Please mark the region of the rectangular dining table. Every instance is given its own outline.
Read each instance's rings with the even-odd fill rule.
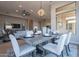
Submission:
[[[57,36],[57,35],[46,36],[40,35],[35,35],[32,37],[28,37],[30,38],[24,37],[23,38],[27,44],[29,44],[35,46],[39,44],[44,42],[49,41]]]
[[[36,55],[36,51],[37,51],[39,50],[37,50],[38,48],[39,47],[39,49],[41,49],[43,51],[42,56],[46,55],[45,54],[44,52],[45,50],[40,46],[37,45],[39,45],[45,42],[52,42],[50,41],[54,39],[53,38],[57,37],[57,35],[45,36],[44,36],[40,34],[41,35],[35,35],[32,37],[28,37],[30,38],[24,37],[22,38],[26,43],[36,47],[37,49],[36,48],[36,50],[34,53],[35,57]]]

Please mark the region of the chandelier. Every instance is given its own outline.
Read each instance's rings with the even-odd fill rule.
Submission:
[[[45,14],[45,12],[43,8],[42,7],[42,2],[41,0],[40,7],[40,8],[37,13],[39,16],[44,16]]]
[[[22,14],[21,12],[22,16],[30,16],[30,13],[25,10],[22,10]]]

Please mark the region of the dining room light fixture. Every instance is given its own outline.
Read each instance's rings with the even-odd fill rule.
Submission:
[[[22,8],[22,5],[17,6],[20,8]]]
[[[40,3],[40,8],[37,12],[38,15],[40,16],[44,16],[45,14],[45,12],[43,8],[42,7],[42,0]]]
[[[32,12],[33,12],[33,10],[29,10]]]
[[[19,12],[19,10],[16,10],[16,12]]]
[[[31,15],[28,11],[24,10],[23,9],[21,15],[25,17],[26,16],[30,16]]]

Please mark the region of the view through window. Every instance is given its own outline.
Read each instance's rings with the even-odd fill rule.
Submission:
[[[75,2],[71,3],[67,5],[65,5],[56,9],[56,17],[57,27],[56,27],[58,31],[65,32],[66,31],[70,31],[74,33],[75,33],[75,27],[76,29],[75,25],[76,27],[76,22],[75,9]]]

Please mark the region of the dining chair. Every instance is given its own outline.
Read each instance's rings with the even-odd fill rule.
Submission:
[[[24,37],[26,32],[27,31],[15,31],[17,32],[12,34],[14,34],[16,38]]]
[[[33,31],[31,31],[27,30],[26,33],[25,37],[33,37]]]
[[[33,34],[41,34],[42,32],[43,31],[39,30],[38,31]]]
[[[70,40],[72,36],[72,32],[68,32],[67,35],[66,41],[65,42],[65,46],[64,44],[67,56],[69,56],[68,51],[70,51],[69,44]],[[57,40],[55,41],[57,44],[59,40]]]
[[[3,35],[7,34],[6,33],[6,31],[4,30],[2,30]]]
[[[57,45],[52,43],[49,43],[43,46],[44,49],[51,52],[57,56],[57,57],[61,55],[63,56],[63,50],[66,38],[67,38],[67,34],[65,34],[61,35],[61,37],[59,39],[59,41]]]
[[[45,28],[47,27],[42,27],[42,34],[45,36],[50,36],[51,35],[50,32],[52,30]]]
[[[26,54],[28,54],[35,51],[36,48],[32,46],[27,44],[20,47],[15,37],[15,35],[14,37],[11,33],[9,36],[9,37],[11,41],[14,52],[16,57],[18,57],[22,56]]]
[[[68,51],[70,51],[69,44],[70,40],[72,36],[72,32],[69,32],[67,36],[67,38],[65,42],[65,46],[67,55],[69,56]]]
[[[42,34],[45,34],[46,32],[46,27],[42,27]]]

